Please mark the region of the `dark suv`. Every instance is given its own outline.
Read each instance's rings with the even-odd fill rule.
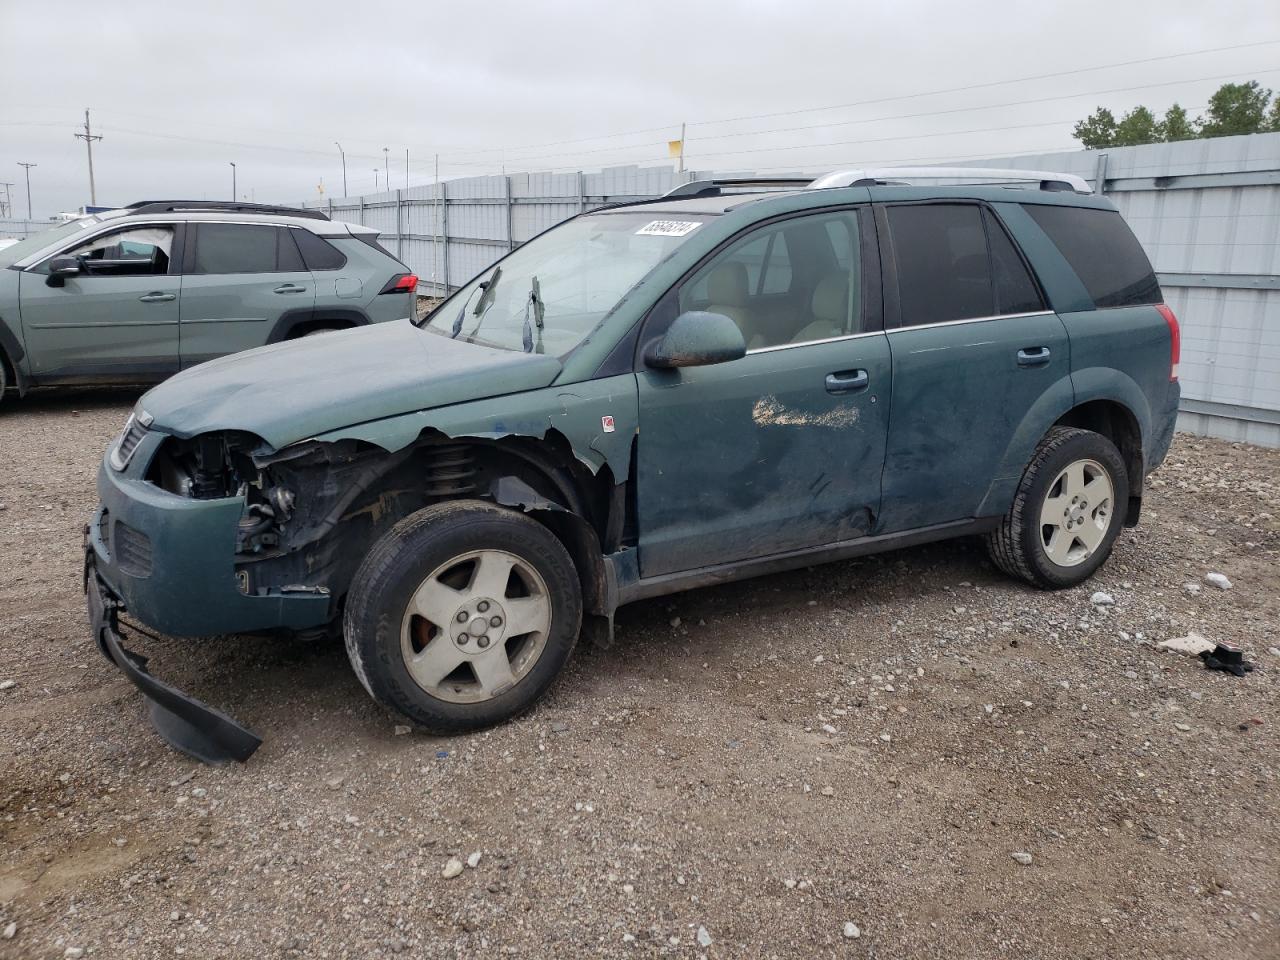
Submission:
[[[180,374],[143,397],[99,470],[100,506],[86,532],[88,598],[94,634],[104,651],[156,702],[156,724],[172,743],[205,759],[245,758],[259,742],[249,731],[150,677],[121,645],[118,613],[176,637],[342,626],[353,667],[371,696],[419,724],[441,731],[472,730],[519,714],[546,692],[584,631],[607,639],[618,605],[674,591],[956,536],[982,535],[1001,570],[1045,589],[1080,584],[1105,561],[1121,528],[1138,522],[1146,475],[1165,458],[1178,408],[1178,327],[1139,244],[1111,204],[1070,175],[965,170],[847,171],[812,182],[706,181],[685,185],[662,200],[583,213],[528,242],[456,292],[423,322],[401,321],[253,351]],[[899,182],[917,176],[986,179],[976,186],[922,186]]]
[[[0,251],[0,293],[0,401],[9,387],[20,396],[33,386],[110,383],[152,383],[205,360],[268,343],[380,321],[414,317],[416,276],[378,244],[376,229],[330,221],[323,213],[292,208],[204,201],[151,201],[79,219],[33,236]]]

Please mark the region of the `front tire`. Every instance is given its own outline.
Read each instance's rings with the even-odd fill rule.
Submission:
[[[1041,441],[1023,475],[1011,507],[998,528],[987,535],[987,546],[993,562],[1005,573],[1048,590],[1076,586],[1091,577],[1108,558],[1121,527],[1128,502],[1129,481],[1123,459],[1113,443],[1101,434],[1077,428],[1053,427]]]
[[[553,533],[526,515],[481,501],[467,500],[432,505],[403,519],[376,543],[354,576],[344,615],[345,644],[355,672],[373,699],[428,729],[445,734],[475,730],[508,720],[531,708],[551,686],[572,654],[582,622],[580,583],[571,557]]]

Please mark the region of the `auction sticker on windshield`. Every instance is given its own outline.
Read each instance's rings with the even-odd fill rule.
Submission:
[[[694,221],[662,220],[655,220],[636,231],[636,235],[680,237],[688,234],[701,225],[700,222]]]

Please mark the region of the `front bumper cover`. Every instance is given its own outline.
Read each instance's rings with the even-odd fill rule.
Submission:
[[[119,613],[125,608],[97,573],[92,549],[86,544],[84,582],[89,622],[96,644],[104,656],[118,667],[140,691],[147,702],[153,726],[164,740],[178,750],[208,764],[221,765],[234,761],[245,762],[262,743],[260,738],[225,714],[202,703],[152,676],[147,668],[148,658],[124,648],[124,638],[120,632]]]

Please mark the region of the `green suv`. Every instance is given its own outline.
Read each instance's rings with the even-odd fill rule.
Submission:
[[[144,395],[99,469],[100,506],[86,529],[86,582],[92,631],[103,651],[150,697],[155,725],[174,746],[208,760],[245,759],[260,741],[232,720],[152,677],[122,644],[123,615],[172,637],[341,627],[354,671],[373,698],[428,729],[458,732],[501,722],[532,706],[560,673],[581,634],[608,642],[619,605],[675,591],[957,536],[984,536],[997,567],[1040,588],[1072,587],[1104,564],[1122,527],[1137,523],[1146,477],[1167,454],[1178,404],[1179,329],[1139,244],[1112,204],[1072,176],[963,169],[949,175],[988,182],[944,187],[903,184],[910,171],[847,171],[810,182],[700,181],[659,200],[586,212],[536,237],[463,286],[422,322],[403,321],[258,349],[184,372]]]
[[[22,396],[31,386],[156,382],[186,368],[221,355],[313,333],[414,316],[416,277],[378,244],[374,229],[330,221],[320,212],[260,205],[189,201],[140,202],[122,209],[77,219],[0,250],[0,296],[0,399],[9,388]]]

